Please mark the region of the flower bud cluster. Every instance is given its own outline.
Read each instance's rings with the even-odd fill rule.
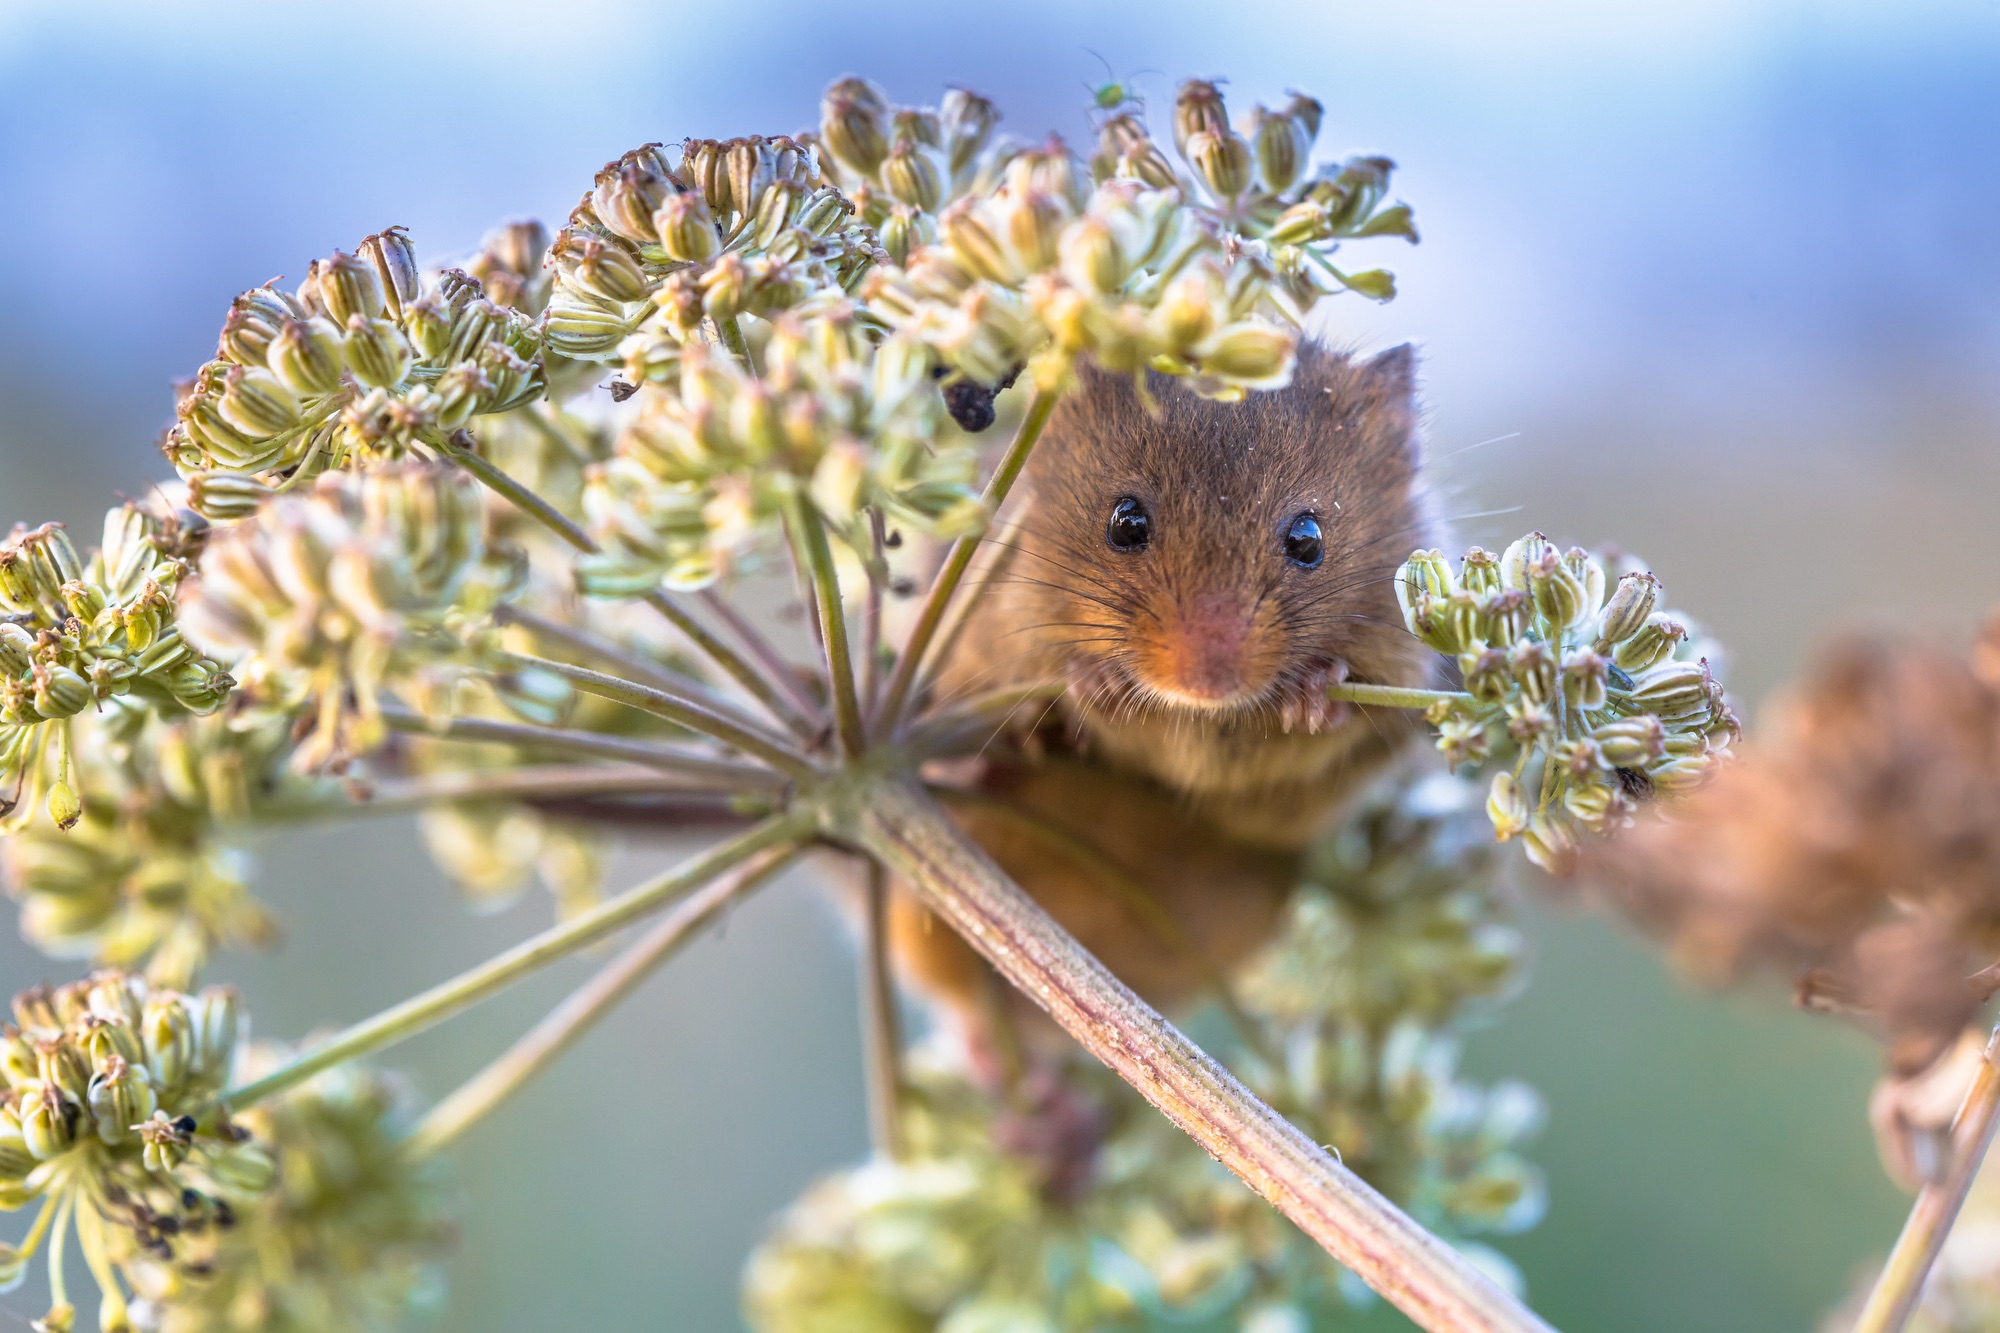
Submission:
[[[242,1115],[239,1121],[272,1156],[279,1168],[275,1187],[235,1209],[234,1225],[176,1237],[164,1252],[158,1246],[137,1249],[123,1266],[135,1289],[134,1315],[159,1333],[245,1333],[257,1330],[355,1330],[399,1327],[420,1293],[439,1281],[436,1266],[451,1238],[439,1172],[403,1152],[411,1099],[400,1081],[361,1066],[332,1070]],[[261,1043],[245,1053],[246,1076],[282,1062],[284,1049]]]
[[[378,710],[381,692],[412,671],[459,658],[467,649],[469,633],[520,578],[520,563],[487,545],[481,490],[474,481],[450,467],[412,463],[321,477],[309,490],[271,501],[252,519],[215,535],[180,603],[191,637],[230,658],[256,698],[284,710],[311,709],[310,734],[293,758],[304,772],[373,748],[385,735]]]
[[[1012,1328],[1058,1331],[1177,1326],[1305,1328],[1366,1291],[1202,1151],[1095,1066],[1032,1067],[1009,1094],[995,1093],[940,1047],[915,1051],[906,1069],[905,1154],[823,1179],[782,1217],[746,1268],[745,1314],[759,1333],[804,1333],[823,1328]],[[1265,1097],[1383,1191],[1502,1275],[1509,1262],[1465,1237],[1524,1230],[1541,1216],[1542,1180],[1517,1151],[1542,1118],[1539,1098],[1518,1083],[1479,1088],[1455,1078],[1453,1029],[1470,1013],[1503,997],[1520,981],[1522,951],[1493,878],[1497,863],[1470,785],[1441,775],[1383,793],[1350,828],[1317,849],[1279,937],[1237,980],[1238,1006],[1266,1049],[1286,1053],[1279,1069],[1245,1046],[1214,1046]]]
[[[901,267],[914,250],[937,239],[937,215],[958,199],[990,189],[996,169],[1012,151],[993,140],[1001,112],[986,98],[965,88],[948,89],[936,107],[893,107],[880,89],[862,78],[836,80],[823,94],[818,142],[823,151],[822,167],[853,204],[859,220],[874,229],[890,262]]]
[[[451,432],[476,415],[508,411],[543,395],[542,332],[526,313],[488,297],[479,279],[451,268],[424,283],[403,229],[393,228],[365,239],[354,255],[339,253],[313,264],[295,293],[267,285],[239,295],[225,322],[217,353],[183,388],[163,450],[189,483],[192,506],[218,522],[244,519],[289,480],[356,463],[399,458],[418,440]],[[517,282],[507,294],[525,298],[525,289]]]
[[[129,503],[107,513],[102,546],[83,562],[60,524],[15,530],[0,546],[0,830],[21,827],[42,807],[65,829],[82,817],[82,800],[70,775],[69,721],[118,700],[165,714],[204,713],[216,708],[235,683],[222,667],[183,638],[175,597],[189,570],[180,554],[189,529],[180,516]]]
[[[1637,568],[1622,569],[1609,588],[1604,563],[1577,548],[1561,551],[1536,532],[1515,542],[1499,557],[1474,547],[1456,572],[1438,551],[1417,551],[1399,570],[1395,586],[1407,626],[1420,640],[1455,660],[1469,698],[1439,702],[1429,712],[1439,749],[1454,766],[1496,761],[1506,766],[1492,778],[1487,811],[1500,839],[1520,837],[1535,864],[1562,873],[1573,865],[1579,828],[1595,834],[1628,824],[1639,802],[1658,792],[1687,791],[1710,776],[1741,730],[1708,661],[1685,622],[1659,606],[1659,580]]]
[[[811,145],[783,136],[687,141],[675,159],[658,144],[646,145],[605,166],[549,252],[555,287],[544,318],[549,349],[577,360],[637,362],[634,381],[660,375],[707,321],[718,327],[746,314],[768,318],[819,294],[850,290],[881,253],[870,230],[849,223],[854,208],[835,188],[821,182]]]
[[[247,890],[248,857],[227,837],[226,824],[247,814],[251,792],[270,785],[287,741],[290,719],[265,710],[231,710],[168,721],[116,708],[96,716],[77,734],[77,783],[89,796],[81,820],[66,832],[33,825],[0,845],[9,892],[21,902],[20,930],[25,939],[53,957],[86,957],[103,966],[144,967],[155,984],[186,986],[216,948],[264,944],[275,934],[272,921]]]
[[[877,344],[851,303],[835,298],[812,311],[780,315],[763,349],[761,375],[715,345],[690,344],[671,383],[647,383],[637,416],[620,437],[613,460],[592,472],[583,505],[603,551],[578,562],[581,585],[597,595],[634,595],[659,586],[700,587],[713,580],[773,525],[791,496],[803,489],[836,531],[851,533],[859,512],[869,505],[925,530],[955,535],[979,530],[986,516],[973,486],[976,462],[969,444],[938,444],[943,404],[922,346],[899,336]]]
[[[11,1211],[45,1198],[65,1229],[73,1215],[88,1264],[101,1279],[138,1249],[172,1252],[176,1237],[202,1229],[271,1186],[275,1169],[266,1151],[209,1107],[230,1079],[243,1018],[236,992],[211,987],[196,995],[150,988],[137,976],[108,970],[57,988],[37,987],[15,996],[12,1023],[0,1029],[0,1207]],[[101,1328],[131,1328],[123,1293],[113,1284],[102,1292]],[[28,1244],[7,1251],[23,1268],[37,1245],[48,1244],[54,1264],[63,1246],[37,1226]],[[48,1317],[52,1326],[66,1327],[71,1313],[59,1305]]]

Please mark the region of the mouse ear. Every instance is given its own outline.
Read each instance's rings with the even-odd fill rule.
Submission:
[[[1414,411],[1416,362],[1417,354],[1413,344],[1403,343],[1378,354],[1363,366],[1363,373],[1375,394],[1385,401],[1406,404]]]

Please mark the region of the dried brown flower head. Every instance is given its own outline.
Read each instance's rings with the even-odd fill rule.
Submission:
[[[1742,759],[1672,813],[1631,830],[1595,860],[1596,878],[1614,903],[1669,940],[1681,961],[1710,978],[1728,978],[1761,964],[1797,974],[1802,1005],[1858,1013],[1891,1044],[1891,1064],[1907,1073],[1930,1063],[1995,989],[1982,971],[2000,957],[2000,684],[1991,670],[1998,631],[1990,628],[1976,665],[1940,650],[1879,641],[1850,641],[1827,652],[1818,671],[1780,705]]]

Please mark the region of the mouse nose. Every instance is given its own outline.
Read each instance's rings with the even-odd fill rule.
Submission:
[[[1258,608],[1229,593],[1210,592],[1189,599],[1164,623],[1156,644],[1149,684],[1167,697],[1192,706],[1216,707],[1236,702],[1264,687],[1268,671],[1260,671]]]

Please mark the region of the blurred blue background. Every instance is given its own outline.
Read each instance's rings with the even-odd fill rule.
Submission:
[[[1421,343],[1437,476],[1461,514],[1466,538],[1493,544],[1525,529],[1635,548],[1733,648],[1734,683],[1753,701],[1798,666],[1831,626],[1865,621],[1960,637],[1992,600],[2000,491],[2000,6],[1979,3],[1447,2],[1362,5],[1327,0],[820,4],[349,0],[341,5],[0,0],[0,521],[63,519],[87,534],[106,502],[163,474],[152,440],[171,415],[170,384],[207,356],[230,297],[388,224],[407,224],[427,257],[463,255],[502,217],[564,215],[602,161],[647,140],[805,128],[830,77],[863,72],[912,102],[958,81],[995,96],[1015,134],[1087,136],[1085,84],[1130,71],[1161,115],[1178,77],[1226,75],[1237,111],[1299,86],[1327,102],[1322,151],[1386,150],[1425,233],[1422,247],[1385,254],[1405,294],[1387,307],[1334,302],[1328,333],[1360,344]],[[1804,1330],[1894,1232],[1903,1205],[1875,1168],[1862,1115],[1875,1053],[1853,1033],[1790,1012],[1778,993],[1693,995],[1612,924],[1534,909],[1539,979],[1499,1026],[1469,1044],[1475,1072],[1526,1076],[1550,1096],[1548,1222],[1510,1245],[1547,1317],[1568,1330]],[[849,952],[836,919],[798,875],[743,909],[463,1149],[459,1176],[468,1207],[443,1328],[734,1328],[736,1266],[766,1215],[864,1143]],[[277,955],[229,963],[271,1036],[360,1017],[520,937],[546,920],[546,899],[468,919],[403,828],[316,833],[269,850],[263,879],[294,940]],[[576,970],[541,979],[398,1055],[432,1096],[486,1058],[576,979]],[[10,934],[0,945],[0,991],[46,973]],[[0,1306],[0,1325],[38,1309],[30,1289]]]

